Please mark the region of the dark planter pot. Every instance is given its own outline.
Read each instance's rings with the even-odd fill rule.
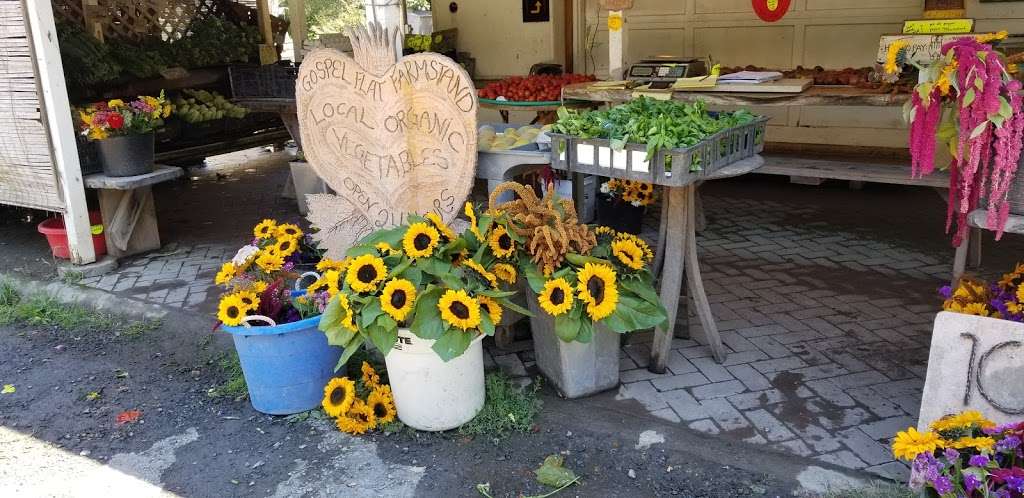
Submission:
[[[104,173],[112,177],[119,177],[136,176],[151,173],[154,168],[154,133],[138,135],[130,135],[111,137],[95,142]]]
[[[605,196],[599,194],[597,202],[597,223],[602,226],[606,226],[614,229],[617,231],[640,235],[642,228],[643,217],[646,209],[645,207],[636,207],[631,204],[607,199]]]

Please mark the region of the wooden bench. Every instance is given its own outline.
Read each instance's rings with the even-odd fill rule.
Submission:
[[[912,178],[909,166],[844,159],[826,159],[781,155],[764,155],[766,164],[755,173],[789,176],[801,183],[800,179],[830,179],[857,182],[868,182],[931,187],[943,190],[948,189],[949,177],[948,172],[938,171],[922,178]]]
[[[160,240],[154,201],[151,187],[155,184],[183,176],[182,168],[163,165],[156,165],[153,172],[143,175],[127,177],[110,177],[100,173],[84,177],[85,187],[99,190],[100,209],[106,234],[108,253],[116,258],[160,248]]]

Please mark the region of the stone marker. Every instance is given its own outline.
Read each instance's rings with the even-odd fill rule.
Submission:
[[[331,258],[340,258],[353,243],[376,230],[403,224],[408,213],[424,214],[434,212],[450,223],[459,213],[473,183],[477,153],[477,95],[472,81],[463,68],[449,58],[433,53],[413,54],[395,62],[395,47],[399,39],[398,32],[373,25],[349,31],[355,58],[333,49],[316,49],[308,55],[300,67],[296,90],[301,139],[307,161],[338,195],[320,194],[308,196],[310,222],[321,231],[313,235]]]
[[[931,422],[945,415],[975,408],[996,423],[1005,423],[1024,420],[1024,324],[1003,320],[940,311],[935,321],[926,379],[918,424],[918,430],[925,430]]]

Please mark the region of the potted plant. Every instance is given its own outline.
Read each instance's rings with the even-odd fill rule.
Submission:
[[[609,227],[619,232],[624,232],[639,235],[642,229],[642,222],[647,207],[655,202],[656,198],[655,186],[650,183],[631,180],[615,179],[610,179],[601,184],[597,207],[597,221],[598,225]]]
[[[897,40],[888,47],[885,71],[889,78],[897,78],[904,63],[913,65],[919,69],[919,82],[904,109],[905,117],[910,124],[910,147],[912,158],[912,173],[916,176],[928,175],[935,170],[936,140],[947,146],[953,159],[950,165],[950,194],[947,219],[947,231],[955,226],[953,245],[959,247],[969,227],[966,219],[971,212],[983,206],[988,210],[987,226],[996,231],[996,240],[1000,239],[1009,213],[1024,214],[1024,177],[1017,174],[1024,134],[1024,113],[1022,109],[1021,82],[1010,74],[1011,62],[989,44],[1006,38],[1008,33],[1004,32],[959,38],[942,46],[942,57],[926,66],[915,63],[905,55],[908,43]]]
[[[152,172],[154,164],[154,130],[162,125],[164,119],[171,113],[171,106],[165,100],[162,90],[158,97],[142,96],[135,100],[127,103],[120,99],[97,103],[79,111],[79,116],[83,135],[96,142],[99,158],[105,174],[114,177],[135,176]]]
[[[260,412],[278,415],[297,413],[315,408],[320,405],[323,387],[333,374],[342,349],[330,346],[318,329],[321,314],[327,304],[326,297],[292,290],[298,282],[318,274],[302,274],[303,270],[317,269],[329,275],[331,268],[330,261],[318,261],[318,252],[296,225],[264,220],[255,227],[253,242],[241,248],[231,260],[223,264],[214,281],[226,290],[219,302],[217,315],[221,329],[232,335],[253,407]]]
[[[384,355],[399,420],[418,430],[440,431],[457,427],[472,419],[483,406],[485,393],[481,339],[492,334],[505,309],[529,313],[509,300],[516,292],[505,289],[516,280],[516,268],[508,262],[515,253],[516,241],[507,228],[507,215],[479,214],[468,202],[465,211],[470,220],[470,228],[458,236],[432,212],[426,218],[410,214],[406,225],[372,233],[349,250],[337,273],[321,285],[334,290],[320,325],[330,344],[345,347],[339,368],[364,344],[370,343]]]
[[[564,396],[571,398],[586,396],[617,386],[619,381],[619,350],[621,334],[661,325],[668,317],[653,287],[653,278],[647,267],[653,256],[648,245],[637,236],[603,227],[593,229],[578,222],[572,200],[558,198],[551,188],[542,200],[528,187],[514,183],[504,183],[491,193],[491,210],[508,215],[510,233],[523,239],[519,264],[531,292],[528,301],[532,313],[531,326],[538,366]],[[498,205],[495,200],[506,190],[513,190],[520,198]]]

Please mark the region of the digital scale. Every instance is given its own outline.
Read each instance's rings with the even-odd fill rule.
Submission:
[[[667,89],[679,78],[697,77],[708,75],[707,68],[704,60],[693,58],[686,58],[663,56],[658,56],[653,58],[643,60],[632,65],[627,72],[626,79],[643,84],[649,84],[651,89]]]

